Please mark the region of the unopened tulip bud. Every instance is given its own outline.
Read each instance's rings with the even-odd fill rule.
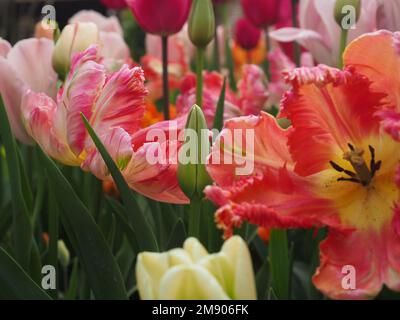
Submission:
[[[192,6],[189,18],[189,36],[192,43],[198,48],[204,48],[211,42],[214,37],[215,33],[215,17],[214,12],[213,5],[211,0],[193,0]]]
[[[97,27],[94,23],[88,22],[90,23],[76,23],[68,25],[64,28],[55,46],[52,61],[54,70],[58,73],[61,79],[64,79],[66,74],[68,73],[73,55],[77,53],[85,50],[91,45],[99,42],[99,32]]]
[[[359,19],[360,16],[361,0],[337,0],[334,9],[334,14],[335,20],[339,26],[343,29],[349,29],[353,28]]]
[[[69,265],[70,261],[70,253],[63,240],[58,240],[58,259],[60,263],[61,266],[66,267]]]
[[[241,299],[245,300],[256,299],[255,279],[249,250],[244,240],[238,236],[235,236],[225,242],[220,252],[210,255],[197,239],[191,238],[186,240],[182,249],[175,249],[162,253],[143,252],[138,255],[136,269],[137,285],[141,299],[162,300],[173,300],[190,299],[194,300],[213,299]]]
[[[183,192],[191,199],[195,196],[201,197],[204,188],[212,182],[205,168],[205,162],[210,150],[210,144],[207,125],[204,115],[200,107],[196,105],[194,105],[189,113],[185,132],[184,143],[179,152],[178,178],[179,184]]]

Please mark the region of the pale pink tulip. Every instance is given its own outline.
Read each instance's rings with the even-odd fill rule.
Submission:
[[[340,36],[341,30],[334,18],[333,12],[336,0],[300,0],[299,9],[299,28],[283,28],[270,32],[271,38],[281,42],[289,42],[296,41],[301,45],[311,52],[315,60],[319,63],[335,66],[338,64],[340,43]],[[378,28],[397,28],[400,20],[395,18],[400,14],[400,7],[396,0],[386,0],[384,1],[376,0],[361,1],[362,4],[360,17],[354,29],[349,30],[348,43],[362,34],[374,31]]]
[[[52,67],[51,60],[53,49],[53,41],[46,39],[37,39],[33,38],[20,41],[12,48],[5,40],[0,40],[0,94],[4,102],[7,112],[12,130],[15,135],[21,142],[29,144],[32,140],[25,130],[21,115],[21,103],[24,92],[29,89],[35,92],[43,92],[54,99],[56,95],[57,76]]]

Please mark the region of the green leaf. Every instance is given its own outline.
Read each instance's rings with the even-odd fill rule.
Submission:
[[[224,106],[225,102],[226,86],[226,77],[224,77],[224,80],[223,84],[219,98],[217,105],[216,114],[214,119],[213,128],[219,130],[217,131],[221,131],[223,127],[224,119]],[[215,136],[214,139],[216,138]]]
[[[42,162],[46,169],[47,175],[59,204],[61,221],[75,250],[79,256],[92,290],[97,299],[127,299],[127,295],[122,277],[121,272],[115,260],[107,243],[88,210],[76,194],[70,184],[62,174],[56,165],[48,156],[41,152]]]
[[[27,275],[23,269],[4,249],[0,247],[0,296],[5,299],[34,300],[51,300],[50,296],[44,291]]]
[[[269,256],[271,275],[272,286],[276,295],[278,299],[282,299],[286,300],[290,298],[290,293],[289,289],[290,283],[290,264],[288,246],[287,235],[285,230],[281,230],[273,229],[270,234],[269,247]]]
[[[167,250],[175,248],[182,247],[183,244],[186,238],[186,233],[185,226],[182,220],[180,218],[174,227],[167,244]]]
[[[88,132],[92,139],[105,162],[117,186],[125,206],[127,208],[128,218],[135,233],[141,251],[158,251],[159,246],[158,246],[156,237],[146,218],[140,208],[134,196],[132,191],[124,179],[119,169],[111,157],[87,120],[83,114],[81,114],[83,121]]]
[[[25,270],[29,270],[29,264],[31,255],[32,239],[33,232],[27,205],[23,196],[23,191],[21,171],[19,157],[15,140],[12,133],[8,118],[2,99],[0,98],[0,124],[2,137],[6,153],[6,158],[9,175],[10,186],[11,190],[14,217],[13,218],[13,235],[15,255],[16,259]]]

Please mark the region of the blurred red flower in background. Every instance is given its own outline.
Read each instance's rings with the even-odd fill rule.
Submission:
[[[253,25],[248,19],[244,18],[240,18],[236,23],[235,28],[235,40],[242,48],[247,50],[251,50],[257,47],[258,43],[261,36],[261,30]]]
[[[191,5],[191,0],[126,0],[127,4],[136,18],[138,23],[146,32],[161,35],[169,35],[174,34],[180,31],[187,20]]]
[[[110,9],[122,9],[127,7],[126,1],[124,0],[101,0],[102,4],[109,8]]]

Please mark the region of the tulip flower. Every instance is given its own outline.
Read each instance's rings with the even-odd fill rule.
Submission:
[[[115,143],[119,141],[121,147],[126,140],[130,142],[129,133],[135,133],[139,128],[140,118],[143,113],[145,93],[143,71],[139,68],[130,69],[126,66],[108,76],[103,65],[99,64],[98,47],[92,46],[85,51],[74,56],[71,69],[64,86],[59,92],[57,102],[42,93],[28,92],[23,99],[23,114],[28,132],[48,155],[67,165],[80,166],[91,169],[98,177],[105,177],[107,170],[104,163],[99,164],[92,161],[97,151],[85,129],[83,122],[79,120],[82,112],[89,119],[92,126],[105,142]],[[113,148],[110,152],[121,168],[125,168],[131,156],[126,148],[116,149],[118,144],[108,146]]]
[[[90,45],[99,43],[99,34],[97,26],[94,23],[86,22],[76,23],[71,25],[67,25],[63,30],[58,40],[57,41],[54,49],[52,61],[54,69],[59,75],[61,79],[64,79],[67,74],[71,64],[72,56],[77,53],[82,52],[87,49]]]
[[[350,44],[344,54],[345,67],[343,71],[325,66],[301,68],[286,72],[286,79],[293,88],[283,97],[280,116],[290,119],[293,125],[287,130],[281,129],[274,118],[264,113],[257,117],[243,117],[226,122],[224,131],[212,148],[211,157],[218,156],[219,151],[235,150],[235,146],[226,142],[223,136],[236,129],[253,129],[255,138],[254,145],[254,171],[249,176],[236,176],[237,165],[209,164],[207,168],[216,185],[206,188],[205,193],[219,208],[217,212],[218,225],[225,230],[227,236],[245,220],[267,228],[328,227],[328,237],[320,244],[320,265],[313,278],[313,283],[328,297],[338,299],[354,299],[371,298],[377,295],[384,285],[397,292],[400,288],[400,260],[398,255],[400,242],[398,210],[400,191],[396,183],[400,158],[398,142],[381,127],[387,119],[379,117],[384,109],[399,113],[398,93],[400,86],[399,70],[400,60],[394,45],[394,36],[389,32],[384,31],[364,36]],[[356,269],[355,290],[342,287],[343,266],[352,266]]]
[[[224,121],[238,116],[254,114],[258,115],[260,111],[267,107],[267,102],[269,98],[269,93],[265,76],[263,70],[259,67],[255,65],[243,65],[242,78],[237,82],[238,93],[236,94],[226,87],[224,111]],[[207,124],[208,128],[212,129],[218,101],[223,85],[223,76],[216,72],[206,72],[204,74],[203,106],[202,108]],[[194,74],[190,73],[183,79],[180,89],[181,93],[177,98],[176,104],[178,116],[182,116],[187,114],[196,102],[196,78]]]
[[[317,62],[333,66],[337,66],[340,49],[340,41],[341,29],[337,24],[333,14],[336,0],[326,0],[322,1],[316,0],[306,1],[300,0],[299,5],[299,28],[283,28],[270,32],[270,37],[275,40],[285,43],[295,41],[310,51]],[[360,16],[355,29],[349,30],[348,39],[347,43],[355,39],[360,35],[380,29],[387,29],[392,31],[396,31],[400,29],[399,21],[400,13],[400,7],[397,0],[374,0],[370,1],[361,1]]]
[[[265,28],[274,24],[278,22],[280,12],[279,8],[281,0],[241,0],[242,9],[247,18],[251,21],[253,25],[259,28]]]
[[[32,143],[32,139],[26,131],[23,123],[21,111],[21,102],[25,91],[29,89],[36,92],[44,92],[52,98],[56,97],[57,76],[52,67],[51,60],[54,46],[53,41],[44,38],[40,39],[31,38],[20,41],[13,47],[5,40],[0,39],[0,94],[4,102],[12,130],[17,139],[22,142],[28,144]]]
[[[126,1],[124,0],[101,0],[102,4],[105,6],[110,9],[114,9],[118,10],[119,9],[123,9],[127,7]]]
[[[244,49],[248,52],[253,49],[257,47],[261,36],[261,30],[256,27],[252,25],[250,21],[244,18],[240,18],[236,23],[235,28],[235,41]],[[250,61],[247,62],[250,63]]]
[[[189,13],[192,0],[126,0],[128,5],[132,11],[138,23],[146,32],[159,35],[161,36],[162,48],[163,76],[164,109],[164,117],[166,121],[170,118],[169,111],[169,106],[170,100],[169,96],[168,57],[168,36],[178,33],[180,31],[187,20]]]
[[[162,253],[143,252],[138,255],[136,266],[136,277],[140,297],[144,300],[226,300],[230,299],[251,300],[256,299],[255,279],[250,254],[246,244],[240,236],[235,236],[224,243],[219,253],[209,254],[196,238],[188,238],[185,242],[182,249],[178,248]]]

